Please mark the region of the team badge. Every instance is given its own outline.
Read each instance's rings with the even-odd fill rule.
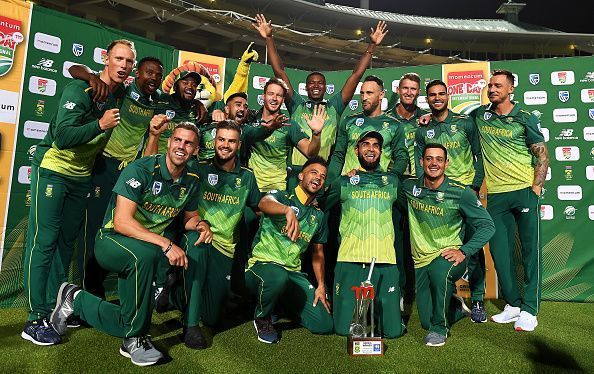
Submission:
[[[213,139],[216,137],[216,133],[217,129],[215,128],[214,127],[211,131],[211,135]]]
[[[94,192],[95,199],[96,198],[100,198],[101,194],[101,190],[100,186],[96,186]]]
[[[349,178],[351,179],[349,180],[352,185],[356,185],[359,184],[360,180],[360,176],[359,175],[355,175]]]
[[[364,123],[364,118],[357,118],[355,122],[355,125],[359,127],[363,125]]]
[[[162,188],[162,182],[156,181],[153,183],[152,190],[153,195],[157,195],[161,192]]]
[[[420,188],[415,185],[414,184],[412,192],[413,196],[417,197],[421,194],[422,190],[422,188]]]
[[[512,117],[506,117],[505,122],[506,120],[506,122],[511,124],[514,120],[514,118]]]
[[[32,206],[31,205],[31,191],[28,189],[26,192],[25,201],[25,205],[28,207]]]
[[[561,72],[557,72],[558,80],[560,84],[565,84],[567,80],[567,72],[563,71]]]
[[[236,188],[240,188],[241,186],[242,181],[241,178],[236,178],[235,183]]]
[[[483,118],[484,116],[484,120],[488,121],[492,116],[493,115],[489,112],[485,112]]]
[[[309,100],[307,103],[306,101],[306,107],[307,109],[311,109],[312,108],[312,104]]]
[[[349,108],[353,111],[357,109],[359,104],[358,102],[359,101],[354,99],[349,102]]]
[[[76,57],[80,57],[83,53],[84,51],[84,47],[82,44],[74,43],[72,45],[72,52]]]
[[[329,95],[333,94],[335,91],[335,85],[333,84],[327,84],[326,87],[326,93]]]
[[[453,124],[452,124],[450,128],[452,133],[456,133],[457,131],[457,125]]]
[[[185,188],[187,187],[181,187],[179,192],[179,196],[178,199],[183,199],[185,197],[187,189]]]
[[[536,73],[532,73],[534,74],[529,74],[529,82],[533,85],[537,85],[540,81],[540,74]]]
[[[136,101],[140,98],[140,94],[136,92],[132,91],[130,95],[132,99]]]
[[[313,225],[315,224],[317,219],[316,220],[316,216],[312,214],[313,215],[310,215],[309,219],[309,223]]]
[[[387,129],[389,126],[389,122],[383,122],[383,129]]]
[[[426,134],[429,139],[433,139],[435,135],[435,130],[433,129],[429,129],[431,130],[428,130]]]
[[[169,119],[170,120],[174,118],[176,114],[175,111],[171,110],[166,110],[166,114],[165,112],[167,119]]]
[[[105,102],[98,102],[97,101],[96,106],[99,111],[102,111],[105,105]]]
[[[257,101],[258,105],[262,106],[263,104],[264,106],[264,100],[263,95],[258,95],[257,97]]]
[[[389,184],[388,183],[388,177],[386,176],[382,176],[381,179],[382,179],[382,183],[385,185]]]
[[[589,109],[588,112],[589,116],[593,121],[594,119],[594,109]]]
[[[35,115],[40,117],[41,115],[42,117],[45,111],[45,101],[43,100],[37,100],[37,103],[35,109]]]
[[[436,195],[436,202],[443,202],[444,200],[444,192],[438,191]]]
[[[558,96],[560,101],[564,103],[568,101],[570,97],[569,91],[565,91],[567,90],[563,91],[559,91]]]
[[[47,84],[48,84],[48,80],[44,79],[39,79],[37,80],[38,86],[37,84],[39,93],[43,93],[46,92]]]
[[[562,150],[562,154],[564,159],[570,159],[572,155],[571,148],[569,147],[563,147]]]
[[[52,197],[53,195],[53,185],[49,184],[47,186],[46,184],[45,196],[48,197]]]
[[[33,158],[36,150],[37,145],[32,145],[28,150],[27,152],[29,160],[32,161]]]
[[[294,206],[291,206],[291,208],[295,213],[297,217],[299,214],[299,208]]]
[[[215,186],[218,182],[218,175],[216,174],[208,174],[208,181],[211,186]]]

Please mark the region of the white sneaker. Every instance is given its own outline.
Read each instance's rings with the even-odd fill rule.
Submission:
[[[404,312],[404,299],[402,295],[400,298],[400,311],[403,312]]]
[[[520,316],[521,309],[518,307],[514,307],[508,304],[507,303],[504,309],[501,313],[492,316],[491,319],[493,322],[505,324],[503,323],[509,323],[517,321]]]
[[[533,331],[538,324],[537,317],[525,311],[521,311],[519,317],[515,323],[514,327],[516,331]]]

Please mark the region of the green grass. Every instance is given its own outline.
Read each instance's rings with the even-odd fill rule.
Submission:
[[[301,327],[285,330],[279,345],[267,345],[257,341],[251,321],[218,333],[211,340],[212,346],[202,352],[187,349],[180,340],[179,313],[173,312],[153,316],[152,333],[155,344],[171,357],[169,362],[151,368],[138,368],[118,353],[120,340],[89,328],[73,329],[63,344],[41,348],[21,339],[20,334],[26,314],[24,309],[0,309],[0,373],[43,372],[57,373],[152,371],[178,373],[186,371],[195,372],[230,373],[262,372],[281,373],[340,372],[366,373],[387,372],[425,372],[430,373],[453,372],[557,372],[561,371],[594,372],[594,304],[544,302],[539,317],[539,326],[534,333],[513,332],[513,324],[499,325],[494,323],[472,324],[468,318],[459,322],[453,327],[451,336],[444,347],[427,347],[422,344],[426,332],[421,329],[415,309],[410,319],[407,334],[400,339],[386,341],[387,351],[384,357],[349,357],[346,352],[346,338],[335,336],[316,336]],[[497,312],[498,308],[488,301],[487,308],[490,314]]]

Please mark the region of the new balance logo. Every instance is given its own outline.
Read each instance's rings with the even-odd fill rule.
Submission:
[[[530,209],[528,208],[524,208],[520,211],[523,213],[525,213],[529,212]]]
[[[63,108],[70,110],[74,109],[76,105],[76,103],[69,101],[67,101],[63,106]]]
[[[141,186],[141,183],[135,179],[133,178],[131,178],[125,183],[131,186],[133,188],[137,188]]]
[[[388,289],[388,293],[395,292],[395,287],[393,286]]]

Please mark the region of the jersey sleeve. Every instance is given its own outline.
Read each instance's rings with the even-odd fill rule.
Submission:
[[[397,174],[402,175],[405,171],[407,167],[408,163],[408,155],[405,144],[405,139],[403,127],[396,124],[394,137],[392,138],[392,142],[391,146],[392,150],[392,171]]]
[[[224,111],[225,104],[223,100],[219,100],[215,102],[208,108],[208,111],[209,115],[213,115],[212,114],[215,110],[219,110]]]
[[[305,103],[305,101],[301,95],[300,95],[293,89],[291,97],[285,97],[285,105],[290,116],[296,111],[299,106],[300,105]]]
[[[241,138],[242,146],[247,147],[251,146],[251,145],[264,140],[273,133],[270,130],[263,126],[262,125],[254,126],[247,124],[242,127]]]
[[[540,143],[544,142],[544,137],[541,131],[541,127],[540,120],[533,114],[531,112],[526,121],[525,127],[526,129],[526,145],[529,146],[536,143]]]
[[[346,108],[346,107],[342,99],[342,91],[336,93],[329,98],[328,102],[328,106],[331,106],[335,108],[337,113],[337,116],[340,118]]]
[[[288,136],[287,138],[290,144],[295,147],[300,141],[304,139],[308,139],[307,135],[301,128],[297,123],[291,120],[289,125],[287,127]]]
[[[348,143],[348,136],[346,128],[346,125],[349,119],[349,116],[340,121],[334,151],[331,157],[331,161],[328,170],[328,175],[327,180],[332,182],[341,175],[342,169],[344,165],[345,159]]]
[[[466,187],[460,199],[460,212],[464,220],[466,226],[470,225],[474,228],[474,232],[472,236],[467,242],[463,244],[461,248],[468,257],[479,251],[491,238],[495,232],[495,227],[492,219],[488,212],[482,205],[470,188]]]
[[[328,228],[327,226],[325,214],[319,214],[318,219],[319,223],[316,231],[312,238],[311,242],[313,243],[320,244],[324,244],[327,242],[328,238]]]
[[[113,192],[126,198],[140,205],[143,203],[142,199],[145,189],[148,188],[149,180],[149,172],[142,167],[134,163],[124,168],[117,181],[113,189]]]
[[[421,156],[422,158],[422,153],[426,145],[425,140],[421,132],[423,130],[419,127],[415,132],[414,158],[416,175],[420,175],[423,169],[420,164]]]
[[[258,206],[259,202],[261,198],[261,193],[257,185],[257,183],[253,174],[249,173],[247,178],[248,194],[247,198],[246,205],[254,210],[256,210]]]
[[[323,194],[318,198],[318,202],[321,208],[326,212],[327,212],[335,205],[340,201],[341,191],[341,178],[339,178],[334,180]]]
[[[466,132],[471,149],[471,151],[473,158],[473,164],[475,175],[472,184],[473,189],[480,189],[483,182],[484,176],[484,170],[482,152],[479,141],[479,136],[477,126],[472,118],[467,118],[464,123]]]
[[[92,102],[88,93],[83,90],[81,86],[75,85],[67,85],[62,94],[59,103],[58,111],[56,115],[56,128],[54,144],[59,149],[69,149],[87,143],[103,132],[99,126],[99,119],[94,119],[84,124],[82,121],[92,109]]]
[[[182,210],[190,212],[197,211],[199,206],[200,196],[200,189],[197,185],[197,187],[195,187],[194,192],[192,196]]]

